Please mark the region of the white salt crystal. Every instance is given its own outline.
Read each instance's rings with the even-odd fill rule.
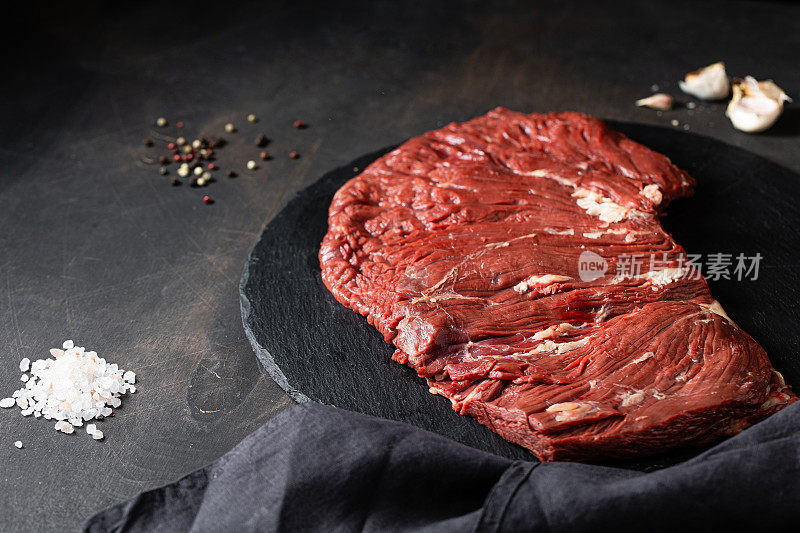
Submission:
[[[20,362],[20,370],[24,372],[30,371],[30,376],[23,374],[20,379],[26,383],[24,387],[14,392],[12,397],[0,400],[0,407],[8,408],[16,404],[22,411],[23,416],[43,417],[48,420],[56,420],[55,429],[68,434],[92,419],[110,416],[113,408],[121,406],[120,395],[135,391],[135,372],[121,370],[117,365],[98,357],[96,352],[88,351],[69,340],[63,343],[63,349],[52,348],[49,353],[53,358],[41,359],[31,362],[27,357]],[[86,431],[98,440],[103,438],[103,433],[90,423]]]
[[[96,424],[87,424],[86,428],[86,432],[90,435],[94,434],[97,430]]]
[[[20,440],[14,442],[14,446],[19,449],[21,449],[23,448],[23,444]]]
[[[70,434],[74,432],[74,427],[70,424],[67,422],[62,420],[62,421],[57,422],[55,425],[55,429],[56,429],[66,434]]]

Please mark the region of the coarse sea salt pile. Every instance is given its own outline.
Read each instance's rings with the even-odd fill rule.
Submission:
[[[63,349],[50,349],[52,358],[36,360],[32,364],[28,358],[22,359],[19,366],[21,372],[30,372],[30,376],[23,374],[21,379],[26,385],[13,393],[12,397],[0,399],[0,408],[20,407],[22,416],[32,415],[56,420],[55,429],[67,434],[72,433],[86,421],[93,419],[102,419],[112,414],[112,409],[121,406],[121,394],[136,392],[135,375],[132,371],[125,371],[97,356],[97,353],[74,345],[73,341],[68,340],[63,343]],[[97,441],[103,438],[103,433],[93,424],[88,424],[86,429],[88,434]]]

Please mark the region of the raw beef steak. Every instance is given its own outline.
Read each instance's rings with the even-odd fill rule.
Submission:
[[[664,157],[608,128],[601,120],[575,113],[525,115],[499,108],[486,115],[416,137],[376,161],[337,192],[329,209],[329,229],[319,253],[323,280],[338,301],[366,317],[397,349],[393,359],[412,366],[428,383],[431,392],[448,398],[457,412],[471,415],[500,435],[533,451],[543,462],[652,454],[680,445],[699,444],[736,433],[797,399],[773,368],[762,347],[728,318],[683,250],[660,226],[658,213],[669,201],[692,193],[695,181]]]

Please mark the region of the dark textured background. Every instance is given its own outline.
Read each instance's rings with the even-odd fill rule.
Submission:
[[[526,112],[572,109],[612,119],[668,126],[675,117],[691,129],[764,156],[800,172],[800,105],[790,106],[775,129],[755,137],[734,131],[723,114],[724,104],[702,104],[691,114],[684,108],[661,115],[632,106],[654,83],[678,96],[676,80],[689,70],[723,58],[730,74],[773,78],[794,98],[800,97],[800,8],[790,4],[714,2],[578,2],[413,4],[375,1],[360,5],[283,3],[152,3],[55,6],[33,3],[3,17],[16,40],[6,45],[0,95],[0,326],[0,397],[19,387],[18,360],[46,356],[46,350],[69,337],[139,374],[139,389],[103,427],[107,440],[95,443],[82,431],[70,437],[56,433],[49,422],[20,417],[18,412],[0,411],[0,524],[4,530],[73,529],[93,511],[139,491],[171,480],[216,458],[291,402],[259,367],[242,329],[236,290],[241,268],[259,232],[292,194],[332,168],[429,129],[481,114],[498,104]],[[273,139],[274,160],[234,181],[223,177],[206,190],[174,187],[141,161],[154,118],[160,115],[185,122],[187,136],[220,133],[225,122],[237,122],[241,131],[219,155],[222,168],[240,166],[257,153],[251,140],[261,130]],[[244,115],[253,112],[262,118],[256,126],[245,123]],[[290,127],[297,118],[310,123],[305,131]],[[218,200],[212,207],[201,203],[204,192]],[[284,155],[294,149],[304,156],[295,162]],[[11,445],[18,438],[26,444],[22,451]]]

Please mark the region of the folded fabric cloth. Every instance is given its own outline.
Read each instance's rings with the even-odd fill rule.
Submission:
[[[648,473],[588,464],[513,461],[476,450],[410,426],[313,403],[301,404],[283,412],[214,463],[164,487],[148,491],[97,514],[85,522],[84,531],[570,531],[652,531],[793,530],[800,520],[800,401],[742,433],[679,465]]]

